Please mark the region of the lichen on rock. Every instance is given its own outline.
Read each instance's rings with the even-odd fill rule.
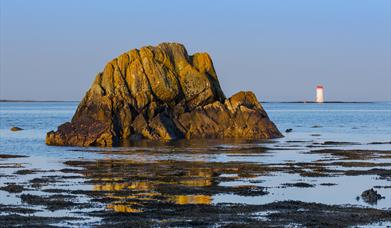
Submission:
[[[56,131],[47,132],[46,143],[50,145],[104,146],[115,146],[127,144],[131,140],[141,139],[164,140],[200,138],[227,138],[268,139],[282,136],[274,124],[270,120],[255,96],[252,92],[240,92],[227,99],[222,91],[210,56],[206,53],[197,53],[189,56],[184,46],[177,43],[162,43],[155,47],[148,46],[132,50],[119,56],[108,63],[102,72],[98,73],[92,85],[79,105],[71,121],[60,125]]]

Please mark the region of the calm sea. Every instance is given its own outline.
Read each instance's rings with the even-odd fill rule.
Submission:
[[[191,154],[191,147],[188,153],[161,153],[138,153],[122,155],[127,159],[160,160],[199,160],[224,162],[235,161],[244,162],[273,163],[296,162],[313,162],[321,159],[320,155],[306,153],[314,143],[320,144],[326,141],[346,142],[357,143],[353,145],[336,145],[331,148],[356,149],[367,149],[390,150],[390,144],[369,144],[373,142],[391,142],[391,102],[377,102],[375,103],[328,103],[324,104],[304,103],[267,103],[263,105],[269,116],[283,133],[286,137],[263,142],[269,147],[277,147],[282,149],[273,151],[266,156],[229,156],[223,153],[203,153]],[[55,130],[57,126],[71,119],[77,107],[77,102],[8,102],[0,103],[0,154],[7,154],[26,155],[30,157],[21,160],[28,169],[60,169],[65,167],[63,162],[70,159],[93,159],[121,157],[120,152],[115,154],[77,151],[81,148],[67,147],[55,147],[45,145],[45,136],[48,131]],[[388,180],[380,180],[375,175],[354,176],[324,177],[320,182],[329,182],[338,184],[331,187],[324,187],[318,184],[316,188],[292,188],[286,189],[277,187],[283,183],[295,181],[305,181],[318,183],[320,178],[314,177],[303,178],[296,174],[279,173],[272,176],[263,177],[262,186],[270,187],[270,194],[266,197],[248,197],[219,194],[213,196],[213,203],[227,202],[248,203],[264,203],[288,199],[331,204],[349,204],[375,207],[380,208],[391,208],[390,200],[391,194],[389,190],[384,188],[378,190],[388,200],[382,200],[376,205],[368,205],[354,198],[363,191],[376,185],[389,185]],[[0,204],[20,204],[20,198],[6,195],[0,191]],[[13,132],[9,129],[14,126],[21,127],[23,131]],[[89,188],[89,186],[76,185],[72,188]],[[0,185],[7,183],[8,179],[0,179]],[[223,143],[220,148],[235,146]],[[228,182],[222,184],[229,185],[242,184]],[[294,129],[289,133],[284,133],[287,128]],[[389,158],[384,160],[380,162],[391,162]],[[7,171],[0,169],[0,174]],[[119,150],[124,148],[115,148]]]
[[[337,141],[367,143],[391,140],[391,102],[377,102],[375,103],[329,103],[323,104],[305,103],[265,103],[263,105],[269,116],[283,133],[288,127],[294,130],[290,133],[284,133],[286,137],[276,141],[302,140],[306,141],[315,139],[320,142],[325,141]],[[71,119],[77,107],[78,102],[2,102],[0,105],[0,150],[2,153],[21,154],[31,156],[60,157],[69,157],[69,147],[50,147],[45,145],[45,136],[48,131],[55,130],[57,126]],[[13,132],[9,129],[15,126],[22,127],[25,131]],[[376,147],[387,147],[378,144]]]

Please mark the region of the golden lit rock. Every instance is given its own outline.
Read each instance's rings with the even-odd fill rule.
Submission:
[[[255,96],[252,92],[240,92],[227,99],[222,91],[210,56],[206,53],[196,53],[189,56],[183,44],[173,43],[162,43],[155,47],[151,46],[143,47],[139,50],[135,49],[123,54],[107,63],[102,73],[98,73],[92,85],[79,105],[71,121],[60,125],[57,131],[47,132],[46,145],[106,146],[105,147],[124,145],[135,139],[170,140],[185,138],[227,138],[268,139],[282,136],[274,124],[270,120]]]

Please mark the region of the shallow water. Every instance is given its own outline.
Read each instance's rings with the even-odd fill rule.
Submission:
[[[351,205],[391,210],[391,188],[376,188],[378,192],[385,197],[373,205],[356,198],[364,191],[375,186],[391,186],[390,178],[381,178],[377,175],[347,175],[339,173],[348,170],[368,170],[374,168],[385,169],[391,172],[391,167],[386,163],[391,163],[390,157],[371,158],[364,161],[384,166],[358,167],[350,167],[326,164],[334,161],[343,162],[347,161],[328,154],[308,153],[312,150],[331,149],[391,150],[391,144],[370,144],[376,142],[391,142],[391,102],[324,104],[268,103],[263,105],[269,116],[284,134],[285,138],[262,141],[212,141],[198,140],[173,142],[166,144],[143,142],[128,148],[90,148],[45,146],[45,133],[53,130],[60,124],[70,120],[77,106],[77,102],[10,102],[0,104],[0,154],[26,155],[26,158],[0,159],[0,187],[13,183],[25,184],[36,178],[51,176],[79,175],[80,178],[66,179],[66,182],[50,182],[37,189],[32,187],[20,193],[13,194],[0,190],[0,204],[9,205],[21,205],[42,210],[33,214],[43,216],[76,216],[90,219],[85,222],[99,222],[99,218],[81,215],[76,212],[99,209],[135,213],[142,212],[142,203],[151,200],[158,200],[175,204],[212,204],[233,203],[257,205],[286,200],[295,200],[337,205]],[[129,189],[142,191],[132,195],[123,196],[115,204],[95,203],[90,208],[50,211],[43,207],[27,205],[20,200],[20,194],[51,195],[41,190],[54,188],[76,190],[110,191],[114,192]],[[104,164],[108,161],[124,161],[128,164],[143,164],[140,169],[135,168],[124,174],[114,171],[108,171],[111,176],[107,181],[93,175],[100,167],[91,167],[91,176],[78,174],[60,172],[65,168],[87,168],[65,165],[64,162],[69,161],[90,161]],[[223,192],[216,191],[195,193],[179,192],[171,194],[163,193],[159,186],[163,183],[169,185],[176,184],[193,188],[238,187],[244,186],[259,187],[267,189],[268,194],[250,195],[237,194],[233,191]],[[324,176],[305,176],[302,172],[314,172],[314,168],[304,166],[297,170],[292,169],[299,163],[325,164],[327,168],[335,170],[336,174]],[[162,179],[142,181],[137,178],[129,180],[128,175],[152,176],[162,174]],[[23,175],[13,175],[16,171],[25,169],[47,171]],[[313,187],[288,187],[283,184],[299,182],[308,183]],[[89,202],[93,197],[81,194],[77,197],[77,202]],[[8,129],[14,126],[22,127],[23,131],[13,132]],[[137,205],[129,206],[131,198],[137,199]],[[95,179],[105,182],[95,184],[87,181]],[[235,164],[245,167],[235,171]],[[250,171],[265,166],[267,170]],[[170,178],[177,177],[183,175],[174,183]],[[186,174],[170,173],[171,169]],[[153,163],[155,168],[150,170],[148,163]],[[270,167],[285,167],[271,171]],[[289,133],[283,132],[289,128],[294,130]],[[348,162],[358,162],[362,160],[348,160]],[[320,185],[323,183],[332,183],[335,185]],[[13,164],[18,164],[10,168],[4,168]],[[167,161],[171,168],[167,170]],[[190,171],[187,166],[194,167]],[[321,144],[330,141],[327,145]],[[216,163],[220,168],[215,168]]]

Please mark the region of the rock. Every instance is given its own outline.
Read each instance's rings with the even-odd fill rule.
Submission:
[[[323,126],[318,125],[314,125],[310,128],[321,128]]]
[[[310,184],[302,182],[299,182],[295,183],[286,183],[282,184],[282,186],[287,187],[293,187],[306,188],[315,187],[315,185],[314,184]]]
[[[29,156],[21,155],[7,154],[0,154],[0,159],[4,159],[17,158],[24,158]]]
[[[6,191],[10,193],[21,193],[24,189],[24,187],[23,186],[11,183],[11,184],[8,185],[0,188],[0,190]]]
[[[227,99],[222,91],[210,56],[206,53],[198,53],[189,56],[184,46],[176,43],[162,43],[155,47],[149,46],[135,49],[123,54],[109,62],[101,73],[98,73],[92,85],[79,105],[71,121],[60,125],[56,131],[47,132],[46,143],[50,145],[103,146],[110,146],[127,145],[130,141],[139,139],[166,140],[200,138],[227,138],[268,139],[282,136],[278,129],[269,119],[266,113],[252,92],[240,92]]]
[[[377,191],[372,188],[363,192],[362,192],[361,196],[363,200],[367,203],[371,204],[375,204],[376,202],[384,197],[377,193]]]
[[[9,129],[12,131],[18,131],[25,130],[19,127],[13,127]]]

